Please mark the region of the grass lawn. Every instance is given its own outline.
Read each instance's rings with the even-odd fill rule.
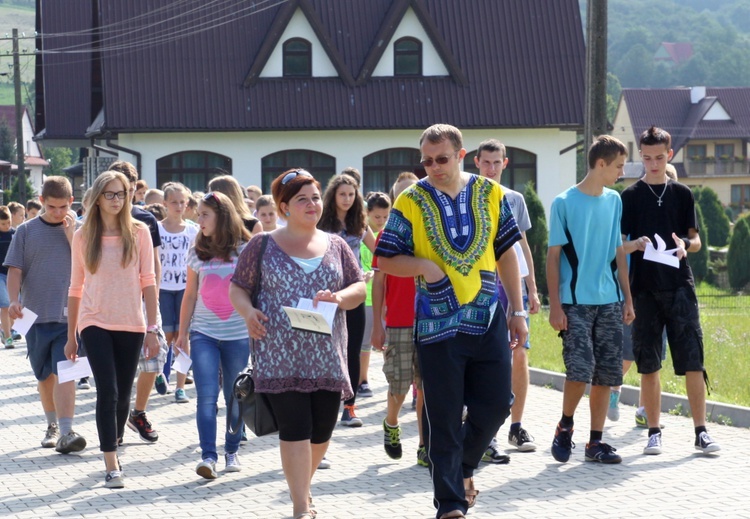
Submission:
[[[701,319],[703,329],[705,364],[711,387],[710,400],[743,406],[750,407],[750,386],[747,382],[747,370],[750,365],[750,321],[746,316],[747,312],[720,313],[720,311],[702,310]],[[549,312],[544,308],[539,314],[531,316],[531,341],[532,347],[529,353],[530,366],[547,370],[564,373],[561,350],[562,342],[548,322]],[[685,395],[684,377],[675,376],[672,367],[670,354],[663,365],[661,378],[663,392]],[[640,381],[634,364],[625,378],[625,384],[639,387]]]

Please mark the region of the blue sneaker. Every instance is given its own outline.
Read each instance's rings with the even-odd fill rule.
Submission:
[[[622,463],[622,458],[615,453],[616,449],[607,444],[600,441],[596,441],[587,444],[585,451],[585,461],[598,462],[608,464]]]
[[[186,403],[190,401],[189,397],[186,394],[184,389],[180,388],[175,391],[174,395],[175,399],[175,402],[180,403]]]
[[[164,375],[160,373],[156,378],[155,383],[155,387],[159,395],[166,395],[168,391],[168,384]]]
[[[561,427],[558,423],[555,435],[552,445],[551,450],[553,456],[556,461],[564,463],[568,461],[570,457],[572,449],[576,447],[572,440],[573,429],[572,427],[568,429]]]

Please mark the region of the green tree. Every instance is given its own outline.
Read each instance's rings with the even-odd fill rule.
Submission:
[[[6,206],[9,201],[15,201],[25,205],[26,201],[37,196],[37,195],[27,175],[26,180],[26,192],[27,198],[22,200],[20,199],[19,192],[19,186],[18,177],[14,177],[11,188],[10,190],[4,190],[4,203]]]
[[[696,210],[697,224],[700,231],[700,237],[703,245],[699,251],[689,253],[689,260],[692,271],[696,281],[701,281],[707,278],[709,271],[709,262],[708,233],[705,229],[704,219],[700,205],[696,205]]]
[[[708,187],[704,187],[698,190],[694,190],[694,195],[696,199],[696,204],[700,205],[703,215],[705,223],[705,227],[708,232],[708,241],[703,240],[703,244],[719,247],[723,247],[727,245],[730,229],[730,222],[715,191]]]
[[[533,182],[529,181],[526,185],[524,191],[524,197],[527,206],[532,227],[526,232],[526,236],[532,256],[534,264],[534,270],[538,293],[542,299],[548,295],[548,291],[546,277],[546,261],[548,237],[548,231],[546,217],[543,205],[533,186]]]
[[[14,137],[6,120],[2,119],[0,122],[0,160],[4,160],[9,162],[13,162],[16,160],[15,153],[15,148]]]
[[[65,176],[63,169],[73,164],[74,150],[70,148],[60,147],[50,147],[43,150],[46,159],[50,164],[44,173],[47,175],[58,175]]]
[[[736,221],[731,240],[727,258],[727,266],[730,286],[736,290],[741,290],[750,283],[750,226],[747,216],[743,216]]]
[[[653,76],[654,72],[653,52],[650,52],[643,44],[637,44],[628,50],[615,66],[614,71],[621,83],[624,87],[635,88],[648,86]]]

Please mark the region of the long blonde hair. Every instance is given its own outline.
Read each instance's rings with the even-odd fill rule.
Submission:
[[[209,192],[219,192],[225,195],[230,199],[241,219],[246,220],[252,219],[252,214],[248,208],[244,200],[244,191],[242,187],[236,179],[230,175],[223,175],[214,178],[209,181],[208,186]]]
[[[105,188],[109,183],[115,180],[120,180],[126,193],[121,211],[118,215],[118,221],[121,232],[122,254],[121,265],[124,269],[131,263],[136,255],[136,231],[142,224],[131,217],[131,200],[128,194],[130,184],[128,178],[122,173],[110,170],[102,173],[97,177],[90,189],[90,195],[86,209],[86,218],[81,229],[84,246],[84,254],[86,269],[93,274],[96,273],[101,260],[102,248],[103,223],[100,208],[97,203],[102,195]]]

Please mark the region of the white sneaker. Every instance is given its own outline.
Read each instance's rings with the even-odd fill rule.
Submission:
[[[646,455],[657,455],[662,454],[662,436],[661,432],[649,436],[648,442],[646,447],[644,448],[643,453]]]
[[[330,469],[331,467],[331,462],[325,456],[321,461],[318,466],[318,469]]]
[[[200,476],[206,479],[217,479],[216,467],[216,463],[213,459],[207,458],[201,461],[196,467],[196,473]]]
[[[241,472],[241,466],[238,455],[235,451],[235,453],[226,453],[225,456],[226,463],[225,470],[227,472]]]
[[[717,452],[721,450],[720,445],[711,438],[708,433],[704,431],[699,434],[696,438],[695,445],[695,449],[707,454]]]

